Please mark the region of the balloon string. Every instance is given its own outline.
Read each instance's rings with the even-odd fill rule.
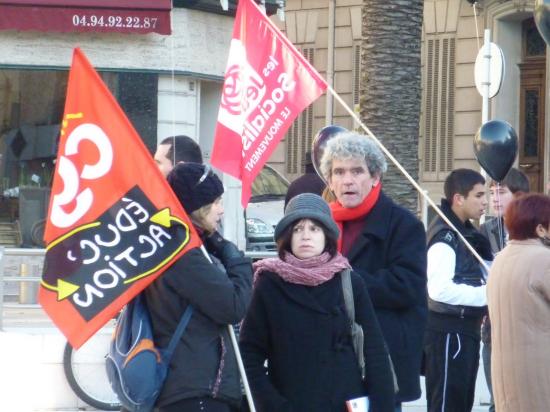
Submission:
[[[503,220],[503,216],[504,210],[502,210],[501,198],[500,193],[500,189],[501,187],[499,182],[496,182],[496,193],[495,197],[499,206],[499,211],[496,213],[497,223],[498,245],[499,251],[503,249],[505,244],[504,233]]]
[[[382,151],[392,162],[398,169],[409,181],[418,192],[434,210],[457,234],[460,239],[486,270],[489,271],[489,266],[471,245],[463,236],[460,232],[422,188],[380,141],[361,120],[358,116],[330,85],[326,88],[361,127],[365,132],[379,147]]]

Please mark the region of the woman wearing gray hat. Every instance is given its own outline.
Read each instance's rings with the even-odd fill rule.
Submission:
[[[329,207],[323,199],[316,194],[306,193],[295,197],[289,202],[283,218],[276,227],[275,238],[278,248],[278,257],[255,262],[254,290],[251,304],[241,328],[240,345],[247,374],[258,412],[288,412],[293,411],[346,412],[346,401],[368,396],[372,412],[394,411],[394,390],[388,354],[364,283],[358,275],[351,273],[355,319],[364,331],[364,344],[358,346],[351,335],[352,324],[345,301],[343,276],[348,276],[350,267],[348,260],[337,251],[338,228],[332,218]],[[364,368],[360,367],[362,357],[354,350],[362,345]]]

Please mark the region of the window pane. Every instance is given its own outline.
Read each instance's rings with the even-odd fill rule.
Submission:
[[[525,101],[525,129],[523,153],[527,157],[531,157],[538,156],[538,136],[539,132],[538,128],[539,120],[539,94],[537,90],[526,90]]]
[[[525,36],[525,49],[526,57],[544,56],[546,51],[546,44],[543,39],[540,35],[538,29],[533,25],[526,29]]]

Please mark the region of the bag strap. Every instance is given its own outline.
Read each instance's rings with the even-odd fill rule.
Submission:
[[[346,269],[341,272],[341,278],[346,310],[351,323],[352,335],[353,337],[353,330],[355,324],[360,328],[362,327],[355,322],[354,299],[350,273],[350,269]],[[365,363],[363,349],[363,341],[360,337],[361,344],[353,340],[354,348],[358,361],[360,367],[364,378],[365,370]],[[390,368],[392,375],[393,384],[395,393],[398,393],[399,387],[394,367],[386,342],[384,340],[384,346],[388,354]],[[362,346],[359,348],[356,346]]]
[[[193,313],[193,309],[192,305],[188,305],[172,337],[166,350],[165,351],[166,361],[169,362],[178,343],[186,328],[191,317]]]
[[[363,378],[365,377],[364,341],[364,334],[361,326],[355,322],[355,316],[353,290],[351,280],[350,269],[348,268],[341,272],[341,279],[343,292],[347,315],[350,322],[350,331],[352,338],[352,342],[355,354],[356,354],[358,364]]]
[[[355,316],[354,303],[353,292],[350,273],[350,269],[346,268],[341,273],[341,279],[346,310],[349,320],[352,325],[355,320]]]

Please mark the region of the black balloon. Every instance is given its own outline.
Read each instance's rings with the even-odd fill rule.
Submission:
[[[474,139],[474,152],[479,163],[491,178],[498,182],[502,181],[512,166],[517,155],[518,147],[518,139],[515,131],[510,124],[501,120],[491,120],[481,126]]]
[[[319,130],[319,131],[313,140],[312,145],[311,157],[313,165],[318,175],[326,182],[324,177],[321,172],[320,167],[320,161],[327,143],[327,142],[338,134],[343,132],[347,132],[348,130],[342,127],[334,125],[329,125]]]
[[[535,0],[534,19],[539,32],[545,41],[547,45],[550,45],[550,0]]]

